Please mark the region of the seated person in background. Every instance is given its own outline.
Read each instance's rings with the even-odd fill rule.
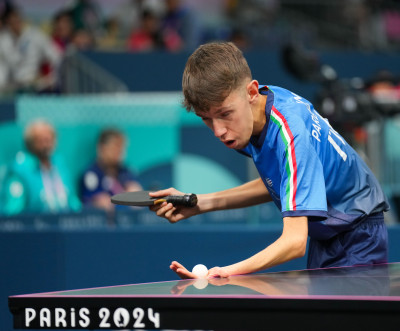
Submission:
[[[8,93],[21,91],[44,92],[51,92],[55,90],[58,82],[58,70],[62,59],[61,54],[53,44],[49,37],[34,26],[30,26],[25,22],[18,9],[14,7],[10,7],[3,15],[4,28],[0,34],[0,91]]]
[[[97,159],[83,174],[80,185],[82,200],[85,206],[90,206],[108,211],[114,211],[114,206],[109,199],[112,195],[127,191],[137,191],[142,189],[134,174],[126,167],[122,165],[125,148],[125,137],[122,132],[115,129],[105,129],[100,134],[97,144]]]
[[[24,135],[24,139],[27,151],[21,151],[17,153],[15,160],[10,166],[5,177],[2,192],[3,212],[8,215],[23,213],[38,213],[43,212],[50,213],[76,211],[80,210],[81,204],[77,195],[75,194],[68,169],[59,157],[53,154],[56,140],[56,134],[54,128],[49,124],[43,121],[35,121],[26,128]]]
[[[164,49],[165,46],[163,41],[161,32],[160,27],[160,23],[158,17],[150,11],[145,10],[142,14],[140,26],[139,28],[133,30],[128,39],[127,44],[128,50],[133,51],[140,52],[153,51],[159,49]]]
[[[68,11],[60,11],[52,18],[52,22],[51,39],[56,48],[58,49],[61,54],[65,53],[69,47],[72,41],[74,35],[75,29],[71,15]]]

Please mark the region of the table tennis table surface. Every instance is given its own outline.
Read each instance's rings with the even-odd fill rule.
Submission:
[[[226,279],[222,278],[158,282],[21,295],[9,297],[9,307],[14,316],[14,328],[23,329],[59,328],[78,329],[158,329],[207,329],[236,330],[265,329],[265,325],[287,329],[304,325],[309,330],[316,326],[330,329],[335,323],[327,321],[340,321],[341,329],[370,329],[375,326],[381,329],[383,325],[400,325],[400,262],[379,265],[318,269],[231,276]]]

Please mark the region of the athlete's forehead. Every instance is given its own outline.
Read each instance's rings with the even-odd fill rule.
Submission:
[[[201,117],[217,115],[224,111],[232,109],[232,105],[221,105],[217,106],[212,106],[208,109],[203,111],[200,110],[195,112],[197,116]]]
[[[196,115],[200,117],[211,116],[220,114],[222,112],[229,110],[234,110],[237,106],[243,96],[243,92],[242,94],[240,89],[236,89],[229,94],[221,104],[211,105],[209,109],[203,110],[195,110]]]

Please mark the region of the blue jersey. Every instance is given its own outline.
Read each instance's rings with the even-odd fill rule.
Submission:
[[[260,93],[267,95],[266,112],[266,124],[260,136],[252,137],[249,144],[241,152],[252,157],[260,175],[274,202],[281,211],[283,217],[298,216],[307,216],[309,220],[309,236],[318,239],[327,239],[343,231],[351,229],[366,216],[389,209],[389,205],[376,177],[360,157],[314,108],[310,102],[287,90],[274,86],[260,86]]]

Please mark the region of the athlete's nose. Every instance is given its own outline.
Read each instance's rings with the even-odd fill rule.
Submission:
[[[227,130],[224,124],[217,120],[214,120],[212,125],[212,129],[216,137],[221,139],[221,138],[227,131]]]

